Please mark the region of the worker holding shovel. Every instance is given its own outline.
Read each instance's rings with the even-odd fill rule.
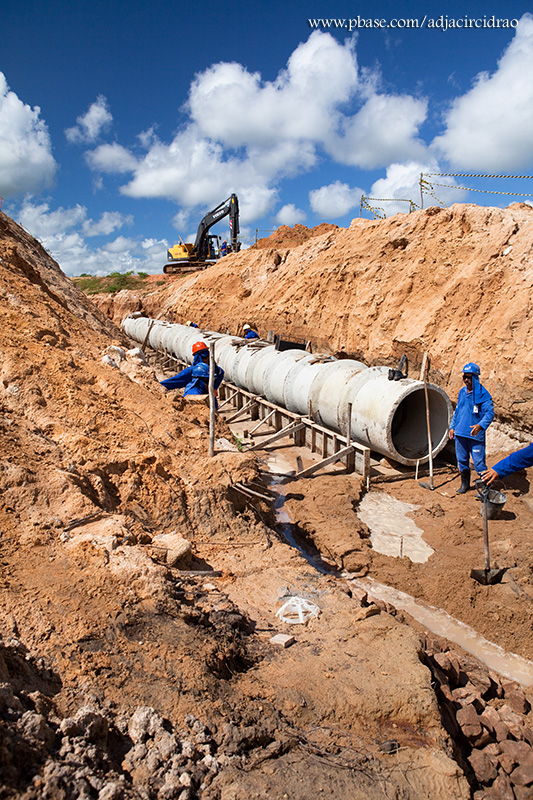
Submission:
[[[450,424],[449,437],[455,440],[455,447],[458,466],[462,480],[461,485],[456,493],[463,494],[470,488],[470,457],[479,476],[487,471],[485,451],[485,432],[494,418],[494,411],[492,397],[479,380],[480,369],[477,364],[470,362],[464,366],[462,373],[464,384],[459,393],[457,405]]]

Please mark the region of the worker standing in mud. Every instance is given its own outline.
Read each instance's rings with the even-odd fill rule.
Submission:
[[[455,447],[458,466],[462,480],[461,485],[456,493],[461,494],[467,492],[470,487],[470,457],[479,476],[487,471],[485,451],[485,433],[494,418],[494,411],[492,397],[479,380],[480,369],[477,364],[470,362],[464,366],[462,373],[464,384],[459,393],[457,405],[450,424],[449,437],[455,440]]]
[[[159,382],[168,390],[180,388],[184,388],[184,397],[195,396],[204,396],[208,394],[209,371],[209,349],[203,341],[198,341],[192,346],[193,361],[192,365],[184,369],[176,375]],[[215,363],[214,387],[216,392],[224,377],[224,370]]]
[[[258,333],[254,330],[252,329],[250,325],[246,323],[246,324],[243,325],[244,337],[246,339],[253,339],[260,338]]]

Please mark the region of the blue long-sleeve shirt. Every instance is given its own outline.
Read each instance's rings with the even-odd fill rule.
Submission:
[[[504,477],[520,470],[533,466],[533,444],[531,444],[511,454],[498,462],[493,468],[500,477]]]
[[[209,366],[203,355],[202,351],[195,354],[192,365],[184,369],[177,374],[160,382],[166,388],[171,390],[179,388],[184,388],[184,396],[191,395],[202,395],[208,393]],[[222,368],[215,364],[214,389],[218,389],[224,377],[224,372]]]
[[[473,439],[481,442],[485,442],[485,432],[494,418],[494,410],[492,398],[488,391],[480,384],[477,376],[473,376],[473,386],[472,391],[468,392],[466,386],[461,389],[458,396],[458,402],[449,427],[455,431],[455,435]],[[475,425],[481,425],[481,430],[476,436],[472,436],[471,428]]]
[[[244,338],[247,339],[253,339],[260,338],[257,332],[251,329],[247,331]]]

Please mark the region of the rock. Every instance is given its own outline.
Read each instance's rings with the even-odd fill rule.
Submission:
[[[287,634],[278,634],[270,638],[270,643],[281,647],[286,648],[292,645],[295,641],[295,637]]]
[[[473,750],[468,759],[471,765],[477,780],[482,784],[487,784],[494,780],[498,773],[497,769],[498,765],[497,759],[483,750]]]
[[[153,544],[159,548],[166,550],[166,563],[172,567],[180,566],[184,567],[189,563],[192,550],[190,542],[174,532],[169,534],[163,534],[158,536],[153,540]]]
[[[361,621],[366,619],[372,616],[377,615],[381,613],[381,611],[377,604],[371,603],[370,605],[356,610],[353,615],[353,621]]]
[[[111,782],[106,782],[105,786],[99,791],[98,796],[98,800],[122,800],[124,793],[124,788],[122,784],[118,781],[109,781]]]
[[[481,736],[483,730],[481,722],[479,717],[472,705],[466,705],[466,706],[459,708],[456,715],[457,722],[460,727],[462,732],[467,739],[472,742]]]
[[[480,719],[482,723],[490,732],[494,733],[496,726],[502,724],[501,718],[496,709],[489,705],[486,705],[484,709],[480,715]]]
[[[511,782],[515,785],[522,786],[531,786],[533,783],[533,751],[530,751],[526,757],[522,758],[521,757],[519,766],[514,769],[510,775]],[[532,797],[533,795],[533,789],[532,791]]]
[[[526,758],[531,752],[531,748],[527,743],[522,741],[507,740],[500,743],[501,755],[498,757],[503,770],[508,774],[510,774],[516,765],[520,764],[522,759]]]
[[[485,707],[485,703],[482,699],[478,691],[470,684],[465,687],[459,687],[453,690],[452,691],[452,697],[457,706],[473,705],[477,713],[481,714]]]
[[[513,790],[509,777],[504,773],[500,772],[491,787],[492,791],[497,793],[496,796],[502,800],[515,800],[515,796]]]
[[[530,704],[525,694],[516,683],[504,683],[502,686],[503,694],[504,698],[514,712],[518,714],[527,714],[531,708]]]
[[[510,733],[516,739],[522,739],[524,731],[524,723],[521,717],[516,713],[507,705],[504,705],[498,710],[502,721],[508,728]]]
[[[47,748],[51,746],[55,737],[54,733],[43,716],[32,711],[27,711],[22,716],[18,722],[18,728],[21,734],[26,738],[32,741],[44,744]]]
[[[137,744],[145,741],[149,738],[153,738],[155,735],[164,731],[163,720],[159,714],[151,707],[143,706],[139,706],[135,711],[130,720],[128,727],[128,733],[133,742]]]

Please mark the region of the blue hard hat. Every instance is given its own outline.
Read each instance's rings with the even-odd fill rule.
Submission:
[[[472,362],[468,362],[463,368],[462,373],[465,374],[472,374],[479,375],[480,373],[480,367],[476,364]]]

